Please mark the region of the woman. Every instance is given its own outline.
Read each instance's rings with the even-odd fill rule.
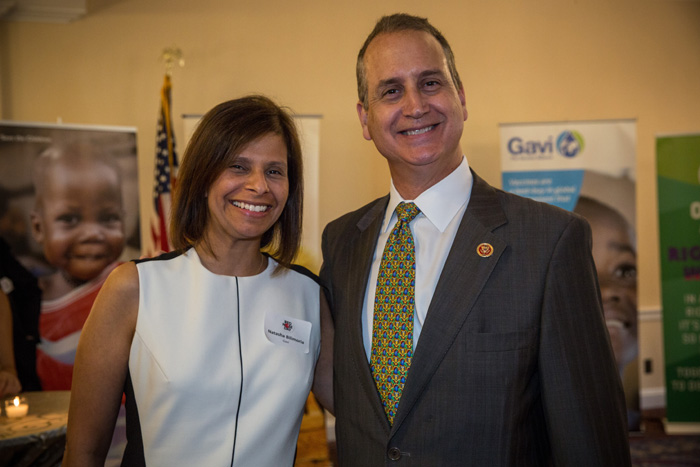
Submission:
[[[323,294],[309,272],[290,265],[300,245],[303,191],[301,149],[292,118],[266,97],[250,96],[220,104],[204,115],[185,153],[179,175],[171,217],[171,237],[177,251],[149,260],[127,263],[114,270],[100,293],[83,331],[78,348],[69,414],[65,466],[103,465],[122,395],[126,392],[127,442],[123,465],[176,465],[239,466],[292,465],[304,404],[313,380],[315,393],[323,405],[330,409],[332,326]]]

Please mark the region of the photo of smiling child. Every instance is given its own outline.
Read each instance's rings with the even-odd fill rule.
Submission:
[[[116,266],[125,244],[124,212],[120,170],[112,159],[96,145],[85,142],[53,145],[41,153],[34,163],[33,179],[36,192],[35,207],[31,215],[31,229],[35,240],[42,245],[46,261],[55,271],[39,279],[42,292],[42,307],[39,324],[41,339],[37,353],[37,371],[44,390],[70,390],[74,358],[80,333],[92,306],[94,299],[107,276]]]

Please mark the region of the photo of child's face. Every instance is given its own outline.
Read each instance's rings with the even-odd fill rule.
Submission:
[[[583,195],[579,200],[574,210],[586,218],[591,228],[592,240],[592,254],[596,267],[600,288],[604,315],[617,365],[621,372],[636,357],[638,350],[637,283],[637,261],[634,232],[629,223],[618,210],[604,203]]]
[[[637,316],[637,269],[636,252],[627,226],[622,219],[593,218],[591,222],[593,241],[593,255],[597,270],[603,303],[605,318],[618,367],[622,368],[633,360],[637,352],[638,321]]]
[[[119,174],[113,166],[97,161],[80,160],[68,163],[62,162],[53,163],[41,179],[43,186],[38,191],[37,210],[32,217],[32,227],[36,240],[43,245],[45,259],[69,279],[86,281],[98,276],[107,266],[118,259],[124,247],[125,242],[123,206]]]

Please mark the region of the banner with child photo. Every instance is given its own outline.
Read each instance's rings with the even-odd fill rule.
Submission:
[[[635,230],[635,194],[636,122],[632,120],[529,123],[509,123],[500,125],[500,139],[503,189],[524,196],[576,212],[586,218],[591,226],[593,239],[593,257],[596,264],[606,322],[628,405],[628,424],[631,431],[640,430],[639,366],[636,235]]]
[[[78,338],[96,295],[110,271],[119,263],[140,256],[136,132],[134,128],[96,126],[0,122],[0,237],[7,246],[7,250],[22,266],[36,277],[41,291],[41,309],[37,320],[30,310],[13,311],[16,326],[28,323],[26,331],[31,332],[32,323],[38,323],[39,339],[36,352],[36,372],[43,390],[69,390]]]

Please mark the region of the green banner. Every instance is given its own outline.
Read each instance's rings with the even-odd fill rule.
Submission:
[[[667,401],[667,418],[669,422],[700,422],[700,135],[658,137],[656,144],[658,185],[659,234],[661,261],[661,282]]]

